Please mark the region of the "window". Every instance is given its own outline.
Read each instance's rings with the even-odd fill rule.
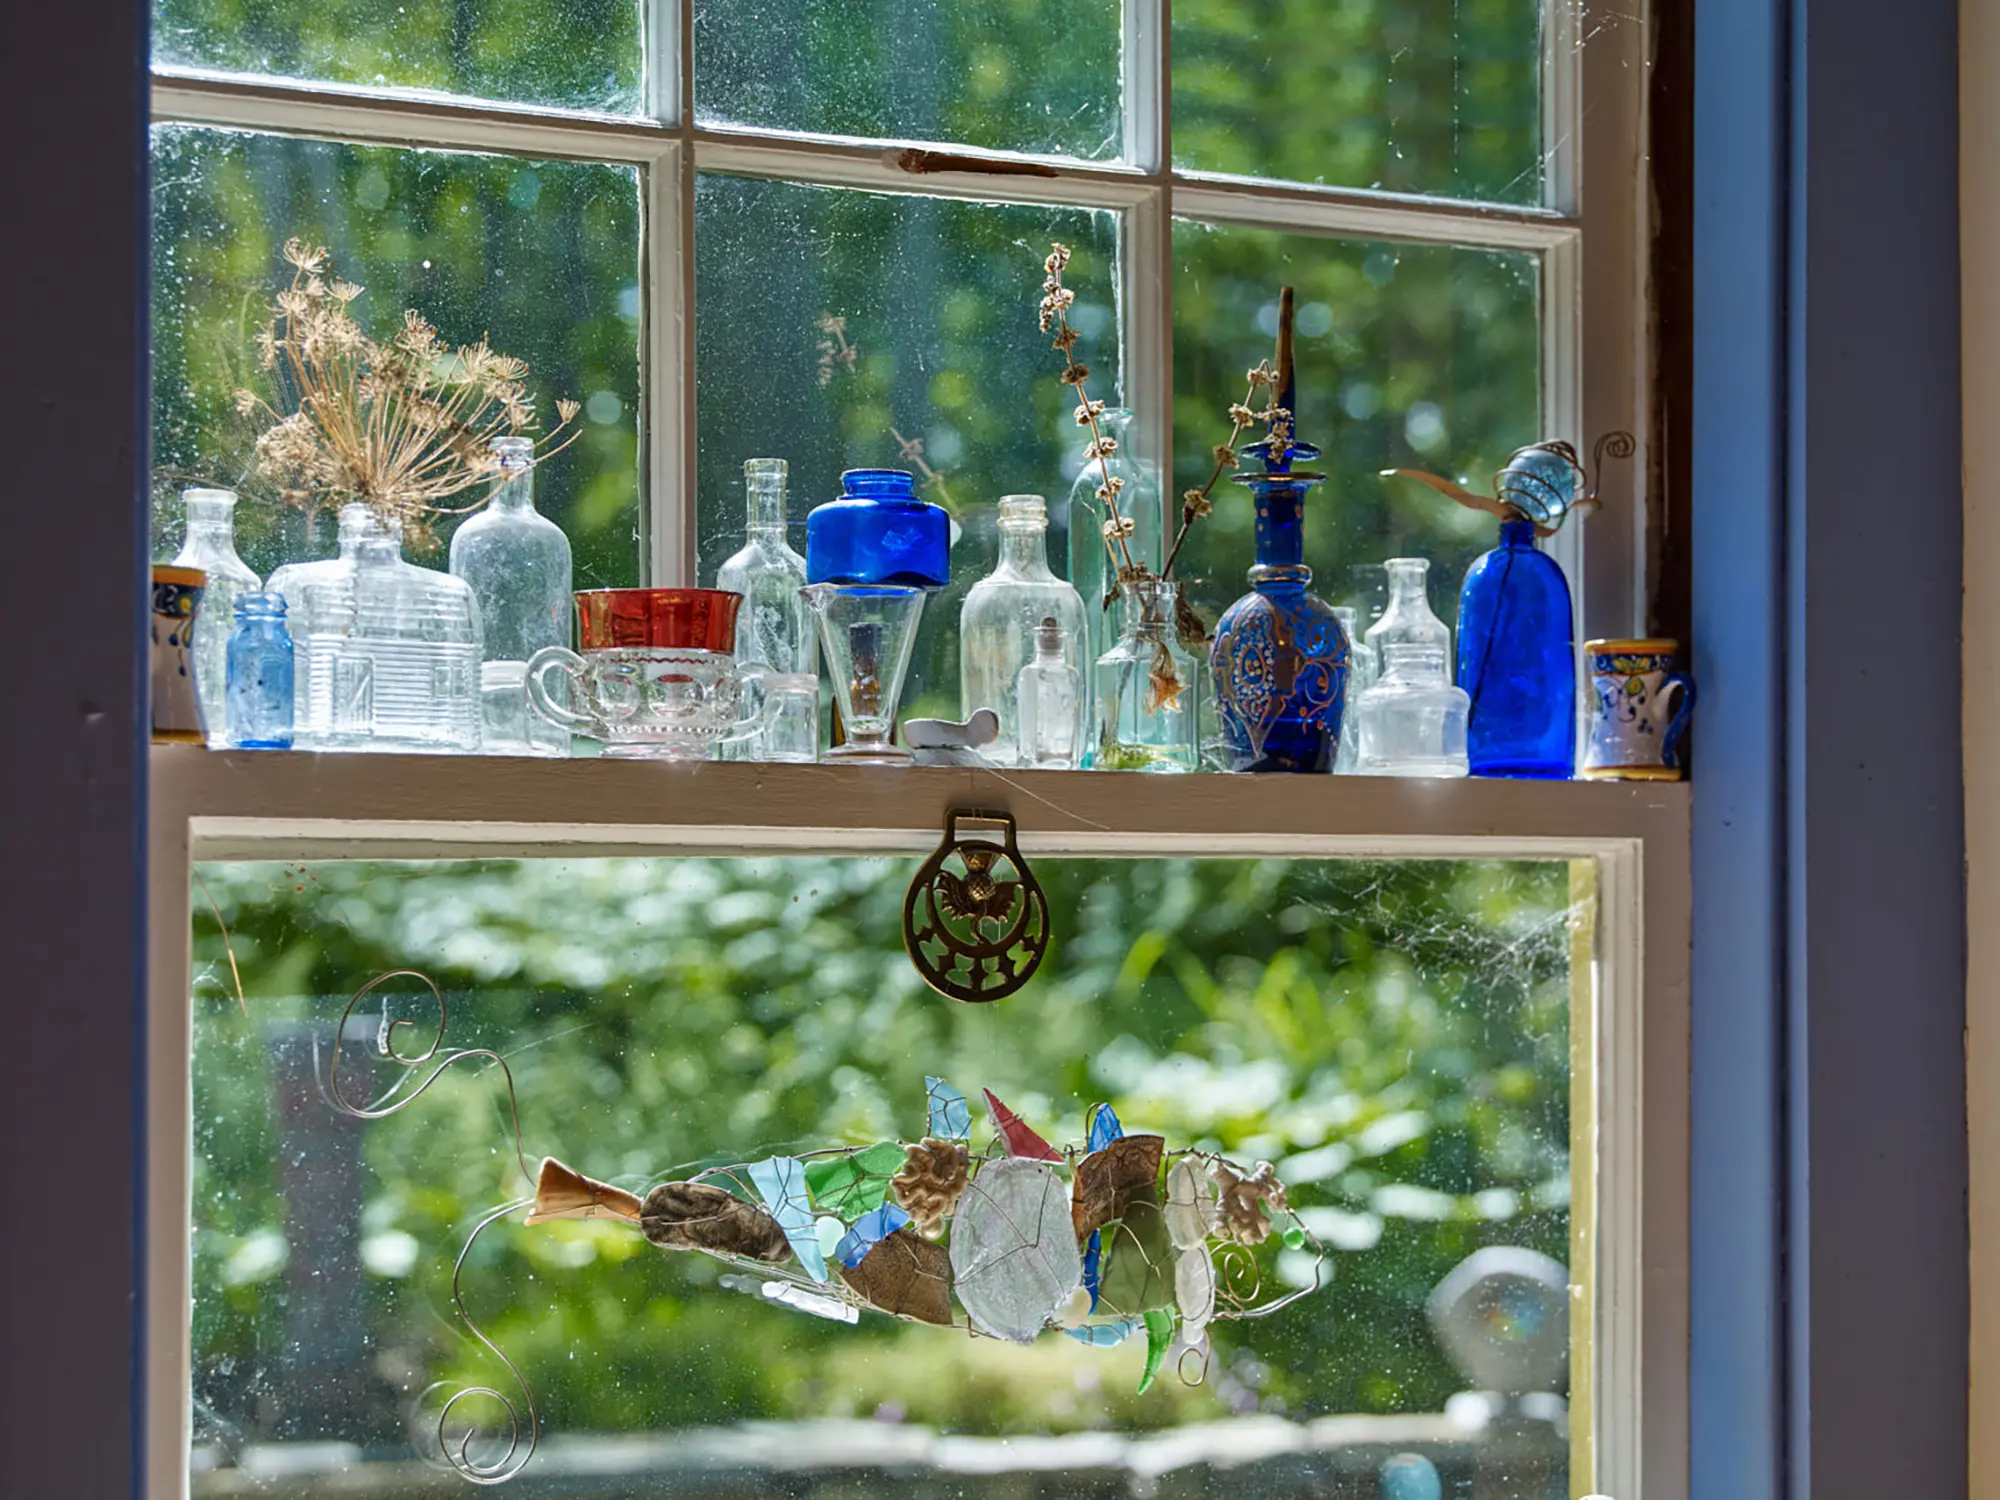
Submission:
[[[1268,351],[1279,283],[1297,287],[1302,434],[1327,450],[1307,544],[1328,598],[1366,601],[1365,564],[1412,552],[1436,561],[1432,607],[1452,619],[1457,569],[1483,544],[1464,516],[1376,476],[1402,463],[1481,482],[1519,442],[1645,426],[1643,13],[1581,35],[1567,0],[1367,0],[1330,15],[1312,0],[981,0],[363,2],[316,14],[290,0],[158,0],[154,96],[156,522],[166,548],[182,483],[239,481],[251,438],[229,404],[287,234],[325,239],[381,324],[408,303],[531,362],[539,396],[583,402],[583,438],[538,478],[538,496],[572,537],[579,587],[709,580],[740,520],[743,460],[789,458],[795,524],[847,467],[921,461],[961,519],[952,590],[930,610],[906,704],[949,702],[958,598],[992,563],[991,502],[1017,490],[1064,498],[1081,455],[1032,312],[1048,240],[1071,244],[1079,326],[1099,391],[1136,410],[1142,455],[1175,482],[1200,482],[1243,371]],[[1587,1484],[1623,1499],[1685,1495],[1686,793],[1675,786],[1280,784],[1280,778],[988,777],[811,767],[459,764],[404,757],[221,757],[173,746],[153,756],[150,1484],[155,1493],[227,1494],[274,1478],[231,1462],[229,1424],[290,1376],[219,1361],[270,1351],[268,1287],[293,1239],[270,1183],[269,1089],[285,1005],[321,1018],[345,971],[401,948],[506,1015],[532,989],[555,1019],[584,1007],[582,980],[486,983],[472,957],[369,928],[369,900],[419,915],[418,889],[521,903],[523,929],[558,945],[579,937],[549,882],[710,879],[756,908],[799,871],[838,869],[871,915],[854,929],[875,959],[895,958],[884,910],[951,805],[1004,805],[1077,897],[1052,995],[1106,961],[1083,937],[1112,905],[1257,878],[1318,893],[1288,905],[1301,949],[1375,943],[1403,953],[1447,935],[1423,996],[1462,970],[1486,1007],[1478,1047],[1515,1033],[1532,1055],[1480,1105],[1516,1156],[1433,1181],[1420,1149],[1305,1205],[1357,1247],[1381,1191],[1413,1212],[1408,1285],[1379,1257],[1353,1290],[1404,1330],[1460,1225],[1522,1222],[1580,1285],[1565,1448],[1533,1459],[1510,1492],[1526,1497]],[[1641,619],[1644,449],[1597,518],[1559,537],[1590,634],[1627,634]],[[333,1213],[390,1319],[415,1320],[440,1241],[372,1202],[427,1189],[370,1155],[360,1218]],[[1449,1373],[1428,1351],[1397,1375],[1357,1352],[1296,1398],[1312,1413],[1436,1406]],[[1242,589],[1250,517],[1226,498],[1189,545],[1189,593],[1211,617]],[[1214,1042],[1080,1015],[1074,1050],[1111,1052],[1121,1036],[1207,1065]],[[302,553],[302,519],[246,505],[242,547],[260,574]],[[562,1397],[569,1431],[670,1430],[658,1406],[601,1407],[590,1393]],[[209,899],[233,926],[255,1026],[229,1031]],[[712,1070],[834,995],[804,987],[783,1021],[689,1047]],[[1311,1049],[1265,1036],[1231,1061],[1291,1078]],[[856,1081],[890,1099],[927,1061],[908,1047]],[[306,1493],[353,1458],[323,1451],[281,1482]],[[1310,981],[1321,1002],[1368,968],[1350,953]],[[456,1079],[439,1100],[485,1121],[482,1079]],[[1409,1074],[1415,1090],[1463,1082],[1442,1054]],[[1188,968],[1142,992],[1177,1007],[1199,986]],[[1095,1076],[1049,1091],[1050,1112],[1068,1123]],[[637,1053],[616,1050],[605,1078],[627,1090]],[[1239,943],[1230,996],[1258,993]],[[331,1419],[294,1435],[344,1442]],[[732,1293],[700,1287],[702,1318]],[[471,925],[495,952],[489,907]]]

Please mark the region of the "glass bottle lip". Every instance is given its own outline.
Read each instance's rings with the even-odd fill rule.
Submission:
[[[843,497],[882,501],[912,503],[916,501],[915,476],[909,471],[890,469],[854,469],[842,472]]]
[[[743,472],[746,480],[775,479],[782,481],[788,477],[788,461],[781,458],[750,458],[743,463]]]
[[[1409,576],[1425,576],[1431,565],[1429,560],[1424,558],[1400,557],[1386,560],[1382,565],[1392,578],[1398,575]]]
[[[245,619],[253,617],[282,618],[287,614],[286,598],[280,593],[271,591],[256,591],[238,596],[234,603],[234,610],[238,619]]]
[[[1040,494],[1003,495],[998,502],[999,525],[1004,529],[1033,531],[1047,529],[1047,507],[1045,498]]]
[[[182,495],[187,521],[192,524],[225,523],[231,520],[238,498],[236,491],[217,488],[191,487],[183,490]]]
[[[490,450],[500,462],[501,468],[507,472],[532,467],[534,452],[534,442],[530,438],[514,435],[495,437],[490,442]]]

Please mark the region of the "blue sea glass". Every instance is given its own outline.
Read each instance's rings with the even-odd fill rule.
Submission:
[[[1234,602],[1219,621],[1210,652],[1228,770],[1251,772],[1330,773],[1343,728],[1351,648],[1347,633],[1332,608],[1309,590],[1313,574],[1303,561],[1303,504],[1307,491],[1325,476],[1292,469],[1294,461],[1318,458],[1318,448],[1286,437],[1273,436],[1245,450],[1263,464],[1264,473],[1236,476],[1254,495],[1255,562],[1248,575],[1253,591]]]
[[[843,495],[810,511],[807,522],[807,582],[942,588],[949,580],[950,521],[943,509],[916,497],[914,476],[907,471],[859,469],[842,474]]]
[[[1467,572],[1460,603],[1457,667],[1458,684],[1471,698],[1467,745],[1472,776],[1567,780],[1574,774],[1576,679],[1570,588],[1559,564],[1535,546],[1535,527],[1527,520],[1507,520],[1500,527],[1500,545],[1476,560]]]

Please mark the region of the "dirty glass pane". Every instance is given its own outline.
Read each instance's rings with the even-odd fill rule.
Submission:
[[[1187,169],[1514,204],[1538,204],[1543,196],[1541,100],[1543,5],[1537,0],[1174,0],[1172,27],[1172,139],[1176,164]]]
[[[1490,477],[1514,449],[1540,437],[1538,258],[1529,253],[1357,241],[1180,221],[1175,226],[1174,341],[1176,491],[1205,482],[1213,466],[1212,446],[1229,435],[1228,405],[1243,398],[1245,370],[1272,355],[1281,286],[1294,285],[1299,435],[1324,450],[1314,467],[1329,477],[1306,501],[1306,557],[1328,602],[1355,604],[1365,624],[1385,601],[1380,562],[1396,555],[1430,559],[1430,605],[1446,623],[1455,623],[1459,588],[1469,561],[1496,544],[1495,522],[1414,484],[1379,477],[1387,467],[1428,469],[1490,494]],[[1215,488],[1215,512],[1197,523],[1184,552],[1189,593],[1211,622],[1242,591],[1253,554],[1253,522],[1247,491],[1225,478]]]
[[[451,1305],[452,1265],[475,1223],[532,1191],[516,1155],[506,1079],[490,1059],[469,1059],[396,1114],[366,1124],[329,1106],[334,1050],[350,1096],[390,1083],[382,1040],[417,1055],[437,1032],[437,1004],[413,979],[387,983],[337,1038],[348,996],[378,972],[408,966],[435,978],[450,1006],[445,1047],[491,1047],[510,1068],[528,1172],[546,1155],[639,1194],[708,1166],[918,1137],[928,1122],[927,1074],[971,1096],[971,1148],[985,1158],[995,1137],[978,1090],[988,1087],[1059,1148],[1084,1143],[1090,1104],[1110,1102],[1125,1130],[1272,1166],[1326,1260],[1278,1235],[1218,1261],[1249,1303],[1319,1284],[1270,1318],[1212,1322],[1206,1380],[1177,1360],[1141,1395],[1144,1342],[1091,1348],[1050,1331],[1022,1347],[862,1311],[848,1324],[777,1305],[744,1266],[655,1248],[618,1218],[525,1224],[519,1207],[483,1233],[464,1264],[464,1306],[532,1388],[543,1443],[509,1493],[535,1497],[935,1495],[964,1496],[1470,1496],[1546,1500],[1568,1495],[1565,1411],[1571,1181],[1569,1038],[1575,922],[1566,863],[1046,859],[1035,864],[1060,925],[1042,974],[996,1005],[953,1006],[921,986],[898,939],[908,859],[791,858],[204,865],[194,891],[193,1495],[448,1496],[464,1484],[424,1461],[441,1403],[468,1383],[514,1391],[507,1368],[469,1336]],[[457,1408],[489,1426],[503,1415],[489,1399]]]
[[[952,512],[961,530],[951,554],[952,584],[927,600],[904,701],[906,714],[959,714],[957,624],[965,592],[997,561],[996,501],[1006,493],[1043,493],[1056,516],[1082,458],[1072,392],[1057,379],[1063,365],[1036,326],[1044,258],[1053,239],[1071,245],[1072,322],[1082,332],[1093,397],[1115,403],[1120,375],[1116,279],[1117,217],[1110,212],[869,193],[703,173],[696,191],[696,313],[699,470],[698,565],[704,584],[743,541],[743,461],[756,456],[788,459],[793,544],[803,553],[806,513],[839,494],[839,475],[847,467],[901,467],[925,475],[922,494]],[[1066,542],[1052,530],[1051,561],[1062,569]]]
[[[578,588],[638,582],[639,217],[636,173],[625,167],[363,146],[181,126],[161,126],[153,134],[154,556],[169,559],[181,541],[180,489],[190,484],[236,488],[239,551],[260,576],[285,563],[334,553],[332,517],[284,507],[251,462],[260,422],[237,415],[231,392],[272,378],[257,369],[254,341],[271,297],[291,280],[280,249],[290,235],[329,247],[337,273],[366,288],[350,309],[372,337],[390,337],[407,307],[421,310],[453,344],[489,336],[494,347],[529,363],[528,387],[546,428],[558,397],[583,402],[582,437],[537,472],[537,502],[571,537]],[[439,525],[439,550],[414,559],[441,567],[451,522]]]
[[[641,8],[636,0],[351,0],[316,7],[298,0],[154,0],[153,58],[159,63],[386,89],[419,91],[604,112],[633,113],[641,104]]]
[[[689,0],[695,5],[695,117],[704,124],[961,145],[1101,161],[1122,155],[1120,0]]]

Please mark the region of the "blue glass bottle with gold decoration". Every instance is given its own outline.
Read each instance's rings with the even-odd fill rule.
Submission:
[[[1296,410],[1291,341],[1291,288],[1281,295],[1277,404],[1286,414],[1273,423],[1270,436],[1244,450],[1264,471],[1235,477],[1252,492],[1254,505],[1255,563],[1248,574],[1252,590],[1224,611],[1210,649],[1227,770],[1250,772],[1328,773],[1332,770],[1345,719],[1351,648],[1349,638],[1333,608],[1309,590],[1313,575],[1303,559],[1303,505],[1307,491],[1326,476],[1292,467],[1319,457],[1319,449],[1294,438],[1290,413]]]

